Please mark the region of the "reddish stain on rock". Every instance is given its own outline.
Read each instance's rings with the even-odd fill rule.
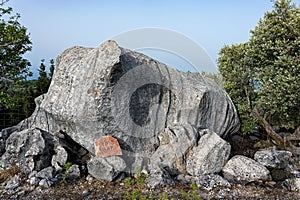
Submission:
[[[96,156],[103,157],[107,157],[117,155],[122,155],[122,151],[118,142],[117,139],[111,136],[102,136],[94,142],[95,152]]]

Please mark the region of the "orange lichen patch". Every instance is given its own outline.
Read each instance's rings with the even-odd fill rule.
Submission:
[[[117,139],[111,136],[102,136],[94,142],[95,152],[96,156],[103,157],[107,157],[117,155],[122,155],[122,151],[118,142]]]

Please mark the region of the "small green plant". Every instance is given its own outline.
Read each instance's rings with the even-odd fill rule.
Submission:
[[[141,168],[136,168],[136,172],[135,177],[137,186],[141,187],[145,185],[145,181],[147,177],[147,174],[141,172]]]
[[[196,200],[200,200],[201,199],[200,196],[197,195],[197,191],[199,190],[199,186],[198,188],[197,184],[193,183],[191,185],[190,183],[191,192],[189,192],[190,196],[190,199]]]
[[[125,193],[125,199],[132,200],[136,200],[144,198],[143,196],[142,198],[142,192],[139,190],[135,190],[131,192],[127,191]]]
[[[71,162],[67,162],[64,167],[64,170],[63,170],[61,183],[63,184],[67,184],[67,176],[69,172],[69,170],[72,165],[72,163]]]
[[[198,192],[199,188],[195,183],[191,183],[193,184],[190,184],[190,190],[186,192],[185,190],[181,189],[180,192],[180,196],[182,199],[191,200],[200,200],[201,198],[201,197],[197,195],[197,190]]]
[[[126,199],[130,200],[131,199],[131,195],[129,191],[125,191],[125,199]]]
[[[124,179],[124,183],[125,187],[129,187],[135,184],[135,181],[130,177],[128,177]]]
[[[138,187],[139,188],[144,187],[145,185],[145,181],[147,177],[147,174],[143,173],[140,168],[136,168],[136,173],[135,173],[133,178],[129,177],[125,178],[124,181],[124,185],[127,187],[134,186],[134,185]]]
[[[140,198],[139,197],[141,196],[141,191],[140,190],[136,190],[132,192],[132,200],[136,200]]]
[[[168,194],[165,192],[163,192],[163,193],[159,195],[159,199],[162,200],[168,200],[169,198],[168,199]]]
[[[192,190],[192,191],[196,191],[200,189],[199,188],[197,185],[198,184],[192,183],[191,182],[190,187]]]

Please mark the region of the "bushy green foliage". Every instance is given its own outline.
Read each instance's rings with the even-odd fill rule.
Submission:
[[[266,13],[263,20],[260,21],[255,29],[251,32],[252,36],[249,42],[250,49],[249,52],[249,65],[253,71],[253,78],[257,86],[256,92],[258,97],[255,101],[261,115],[266,117],[267,120],[274,125],[282,125],[288,128],[299,126],[300,114],[300,47],[300,7],[298,7],[289,0],[279,0],[274,2],[274,9],[270,12]]]
[[[12,14],[12,8],[6,8],[0,7],[0,109],[6,109],[14,107],[21,100],[22,96],[20,93],[24,92],[24,82],[28,76],[31,76],[32,74],[29,70],[30,62],[22,57],[26,52],[31,50],[31,42],[26,28],[19,23],[20,14]]]
[[[30,62],[22,56],[27,52],[31,50],[32,46],[27,29],[19,23],[20,15],[18,14],[14,14],[12,8],[4,8],[4,6],[7,1],[3,1],[0,4],[0,130],[5,127],[14,125],[30,115],[33,111],[35,106],[34,103],[34,98],[46,92],[47,92],[54,69],[54,60],[50,60],[50,75],[46,71],[46,67],[43,60],[40,67],[38,80],[28,80],[28,77],[32,76],[32,72],[30,72]]]
[[[254,85],[253,81],[250,67],[246,63],[246,58],[248,46],[247,44],[238,44],[236,45],[226,46],[221,49],[219,53],[220,56],[218,60],[219,70],[222,75],[224,81],[223,86],[235,104],[239,113],[242,125],[242,133],[246,134],[250,133],[253,128],[255,128],[255,123],[249,123],[255,120],[250,117],[252,107],[252,103],[255,97],[254,90]],[[249,127],[249,124],[253,124],[253,126]]]
[[[255,126],[256,122],[250,115],[254,107],[258,110],[260,115],[264,117],[271,125],[275,126],[295,129],[299,125],[300,115],[300,89],[299,85],[300,81],[300,8],[289,0],[276,0],[272,11],[265,13],[264,18],[260,20],[257,26],[251,32],[251,37],[248,42],[241,44],[226,46],[220,50],[220,56],[218,60],[219,69],[224,81],[224,87],[231,97],[236,105],[242,120],[243,133],[247,133]]]

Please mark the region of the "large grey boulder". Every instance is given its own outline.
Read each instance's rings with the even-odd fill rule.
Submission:
[[[186,168],[187,172],[194,176],[201,176],[207,174],[211,174],[220,172],[227,161],[229,157],[231,147],[229,143],[225,141],[221,138],[215,133],[208,130],[203,130],[201,134],[202,136],[199,141],[197,145],[192,149],[189,157],[188,158]]]
[[[207,129],[214,133],[211,140],[215,139],[224,148],[211,154],[209,162],[201,165],[208,166],[215,165],[216,169],[205,171],[210,172],[218,172],[227,159],[228,145],[220,140],[237,132],[240,126],[237,112],[229,96],[212,80],[204,77],[199,73],[187,73],[181,72],[142,54],[119,47],[116,42],[110,40],[104,43],[97,48],[73,47],[66,50],[57,59],[57,63],[50,87],[47,93],[36,99],[36,109],[31,117],[20,123],[14,133],[0,134],[0,153],[3,152],[5,159],[14,156],[20,159],[26,154],[26,162],[31,163],[37,161],[32,157],[47,155],[47,161],[41,161],[41,166],[29,164],[25,165],[27,171],[38,170],[51,165],[58,171],[61,171],[65,163],[72,158],[77,158],[75,163],[88,162],[89,173],[98,179],[113,180],[123,171],[132,173],[136,167],[150,171],[165,169],[171,176],[186,172],[188,159],[191,174],[199,174],[202,170],[192,171],[193,163],[199,163],[199,156],[202,150],[198,143],[203,134],[202,130]],[[17,137],[32,137],[27,133],[32,130],[39,130],[53,135],[55,141],[51,147],[51,155],[48,155],[43,145],[43,140],[39,138],[39,143],[31,144],[33,149],[18,150],[23,148]],[[95,148],[102,149],[96,142],[102,137],[108,135],[116,139],[122,150],[118,157],[99,158],[95,154]],[[13,147],[12,140],[18,144],[16,152],[10,153]],[[207,139],[200,146],[207,145],[206,154],[211,145]],[[214,155],[222,158],[211,159]],[[25,136],[21,136],[22,132],[26,132]],[[88,161],[90,153],[93,157]],[[5,143],[7,148],[3,149]]]
[[[270,178],[270,171],[264,166],[252,159],[244,156],[238,155],[236,155],[228,161],[222,170],[224,178],[230,181],[235,182],[246,183],[258,181],[262,181],[269,180]]]
[[[156,149],[152,146],[159,146],[157,135],[167,127],[183,123],[188,124],[198,129],[208,128],[222,137],[230,135],[237,131],[239,127],[238,115],[232,102],[226,93],[211,80],[203,77],[198,73],[184,73],[167,66],[142,54],[119,47],[114,41],[107,41],[97,48],[72,47],[61,54],[58,58],[54,76],[47,94],[43,98],[38,112],[32,116],[30,121],[31,125],[53,133],[62,130],[89,151],[94,153],[94,141],[100,137],[107,134],[119,139],[122,147],[129,151],[153,153]]]

